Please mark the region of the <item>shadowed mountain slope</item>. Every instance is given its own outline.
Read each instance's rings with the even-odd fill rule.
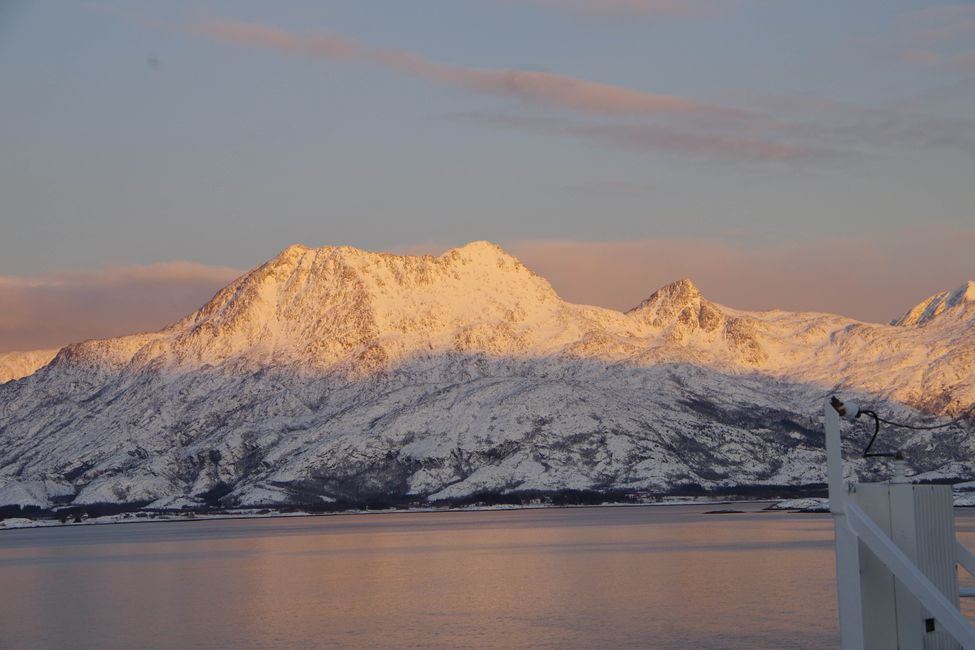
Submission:
[[[68,345],[30,377],[0,385],[0,504],[103,503],[198,503],[219,499],[224,505],[315,504],[390,496],[437,499],[477,493],[535,489],[666,490],[689,482],[706,488],[813,483],[824,480],[818,413],[823,395],[836,388],[906,419],[958,413],[975,403],[975,338],[972,334],[972,284],[931,298],[891,325],[868,324],[829,314],[739,311],[708,301],[689,279],[667,285],[627,313],[563,302],[546,281],[492,243],[476,242],[435,257],[370,253],[347,247],[306,248],[297,244],[225,287],[204,307],[162,331]],[[892,433],[884,442],[898,445],[926,477],[968,477],[973,442],[959,426],[932,434]]]

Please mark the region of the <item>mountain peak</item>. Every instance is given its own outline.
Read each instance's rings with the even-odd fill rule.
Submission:
[[[902,316],[890,324],[898,326],[922,326],[939,317],[946,312],[951,313],[963,309],[968,305],[975,304],[975,281],[970,280],[953,290],[938,293],[922,301]]]
[[[952,295],[956,305],[961,302],[975,302],[975,281],[969,280],[954,291]]]
[[[698,314],[703,310],[709,314],[714,311],[709,303],[703,297],[697,286],[690,279],[684,278],[661,287],[628,313],[655,327],[664,327],[678,320],[696,319]]]
[[[435,257],[366,252],[348,247],[287,247],[273,259],[232,282],[201,310],[162,331],[69,345],[31,379],[0,384],[0,505],[121,504],[169,508],[181,503],[201,504],[218,495],[224,507],[320,505],[325,502],[367,503],[376,498],[438,501],[484,493],[571,488],[665,492],[687,482],[718,489],[779,483],[802,485],[821,481],[821,445],[809,433],[824,386],[835,386],[900,416],[959,415],[975,401],[975,377],[971,371],[975,340],[975,282],[927,299],[910,315],[912,324],[937,316],[936,325],[925,329],[875,326],[821,314],[727,310],[707,300],[687,278],[662,287],[630,314],[561,302],[548,283],[491,243],[474,242]],[[968,480],[975,477],[955,428],[898,441],[923,477]]]
[[[657,293],[665,291],[672,295],[688,297],[686,299],[698,299],[702,297],[700,290],[690,278],[683,278],[662,287]]]
[[[287,247],[266,263],[235,280],[199,310],[158,334],[148,335],[156,344],[147,347],[140,338],[119,353],[120,363],[127,363],[137,349],[143,362],[162,357],[180,364],[219,364],[233,357],[259,363],[289,363],[298,359],[309,364],[332,364],[364,349],[384,359],[434,345],[451,347],[458,332],[481,328],[495,336],[499,328],[520,328],[531,334],[530,322],[542,322],[562,303],[549,284],[492,242],[478,241],[447,251],[438,257],[371,252],[347,246],[307,247],[297,243]],[[488,335],[478,332],[464,335],[479,341]]]
[[[463,259],[478,264],[502,267],[511,266],[515,268],[522,268],[521,262],[506,252],[499,245],[483,240],[477,240],[444,252],[439,258],[444,259]]]
[[[666,285],[657,290],[630,312],[652,310],[659,311],[663,308],[679,311],[680,309],[693,303],[699,303],[703,296],[697,286],[689,278],[683,278]]]
[[[324,256],[333,256],[341,258],[383,258],[390,259],[431,258],[426,255],[402,255],[393,253],[373,252],[346,245],[334,246],[310,247],[300,243],[292,243],[277,254],[266,263],[277,267],[280,263],[294,263],[309,253]],[[439,258],[455,259],[461,257],[474,262],[492,262],[499,259],[512,261],[520,264],[517,259],[510,255],[495,243],[484,240],[478,240],[445,251]]]
[[[472,241],[460,247],[456,250],[464,251],[472,254],[507,255],[500,246],[489,241],[485,240],[475,240],[477,241]]]
[[[266,264],[277,266],[284,264],[294,263],[312,249],[300,243],[293,243],[280,251],[279,253],[269,260]]]
[[[288,256],[298,254],[302,254],[311,249],[303,244],[299,243],[293,243],[285,248],[279,253],[278,257],[284,256]]]

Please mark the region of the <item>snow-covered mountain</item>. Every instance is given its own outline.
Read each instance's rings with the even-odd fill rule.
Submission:
[[[909,326],[922,326],[932,322],[944,323],[951,320],[966,322],[970,322],[975,315],[973,311],[975,303],[975,281],[969,281],[952,291],[947,291],[934,295],[920,303],[890,324]]]
[[[0,384],[25,377],[32,374],[52,360],[57,353],[59,349],[45,349],[32,351],[0,353]]]
[[[815,483],[824,481],[820,412],[823,395],[838,390],[902,419],[958,414],[975,403],[975,284],[931,298],[891,325],[866,324],[831,314],[740,311],[709,302],[688,279],[663,287],[629,313],[565,303],[545,280],[492,244],[478,241],[435,257],[370,253],[342,246],[311,249],[296,244],[229,285],[198,311],[162,331],[70,345],[30,377],[0,385],[0,504],[123,503],[321,504],[335,500],[361,502],[378,497],[453,498],[479,493],[536,489],[665,490],[692,483],[707,488]],[[932,434],[885,431],[882,444],[897,445],[926,477],[969,477],[974,440],[958,425]],[[848,438],[851,459],[862,449],[867,431],[855,426]],[[880,467],[854,463],[867,474]]]

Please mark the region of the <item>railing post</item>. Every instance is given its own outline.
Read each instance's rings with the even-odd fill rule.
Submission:
[[[932,492],[932,488],[886,484],[865,484],[854,498],[844,483],[840,424],[842,415],[856,416],[859,411],[828,397],[824,404],[824,419],[830,510],[834,519],[837,585],[841,644],[842,650],[863,650],[867,636],[875,646],[885,629],[876,630],[873,625],[890,625],[889,616],[876,614],[896,605],[900,617],[900,600],[894,605],[883,605],[871,615],[870,630],[865,630],[862,592],[864,579],[870,589],[887,584],[875,595],[884,596],[883,589],[895,589],[891,596],[902,591],[906,603],[917,602],[916,611],[909,609],[904,629],[898,624],[895,637],[909,647],[921,647],[923,631],[913,632],[912,613],[920,625],[922,612],[937,620],[946,640],[949,635],[965,650],[975,650],[975,628],[958,609],[954,562],[950,564],[951,585],[945,585],[942,561],[950,557],[975,575],[975,556],[955,539],[953,546],[943,546],[954,536],[950,500],[941,499],[948,493]],[[884,530],[858,502],[862,498],[872,505],[882,496],[879,512],[888,512],[889,519],[882,518],[891,531]],[[916,564],[912,554],[923,537],[925,559],[937,554],[934,568],[927,565],[931,578]],[[941,496],[932,509],[925,509],[918,515],[919,494],[923,503],[930,501],[925,495]],[[906,486],[913,500],[907,505],[899,496],[895,503],[891,490],[898,489],[902,497]],[[861,568],[861,547],[866,554],[865,563]],[[926,632],[936,632],[925,621]],[[925,527],[919,538],[917,526]],[[939,531],[952,537],[938,537]]]
[[[834,520],[836,567],[836,574],[841,643],[842,650],[863,650],[864,642],[860,585],[859,550],[857,537],[847,523],[846,506],[848,499],[847,489],[843,479],[843,469],[839,414],[827,398],[824,403],[824,427],[825,431],[830,510]]]

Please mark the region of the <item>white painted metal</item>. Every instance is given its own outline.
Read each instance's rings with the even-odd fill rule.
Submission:
[[[955,561],[975,576],[975,556],[954,539],[954,528],[950,497],[945,488],[909,485],[899,470],[893,484],[869,484],[847,488],[843,480],[842,445],[840,426],[841,415],[856,417],[856,407],[839,405],[841,414],[828,398],[824,405],[824,416],[830,509],[834,519],[838,602],[839,606],[841,646],[843,650],[861,650],[865,648],[936,649],[961,647],[965,650],[975,650],[975,629],[959,611]],[[926,618],[934,618],[937,624],[934,633],[922,632]],[[868,513],[855,500],[860,500],[872,512]],[[880,607],[875,607],[874,598],[882,602]],[[864,634],[865,620],[870,631]]]
[[[847,495],[847,490],[843,480],[842,445],[840,426],[840,416],[828,398],[824,404],[824,425],[826,442],[828,482],[830,510],[835,514],[842,514]]]
[[[956,539],[955,544],[956,561],[971,575],[975,577],[975,557],[968,548],[964,546],[961,542]],[[975,598],[975,588],[963,588],[958,591],[961,598]]]
[[[955,548],[957,562],[971,575],[975,576],[975,557],[969,549],[956,539]]]
[[[864,648],[888,648],[902,650],[923,650],[919,632],[913,642],[898,644],[904,619],[909,618],[921,625],[920,609],[915,598],[912,607],[898,599],[896,579],[883,563],[868,547],[858,542],[864,642]],[[871,519],[885,534],[890,535],[892,524],[890,495],[885,484],[859,484],[850,496],[851,501],[860,506]]]
[[[908,486],[892,486],[892,490],[902,491],[909,486],[912,497],[913,512],[908,521],[901,522],[898,529],[907,531],[913,529],[913,535],[916,542],[916,554],[910,557],[924,575],[933,583],[952,605],[956,611],[960,608],[958,580],[957,555],[955,550],[956,538],[952,487],[948,485],[912,485]],[[924,646],[926,650],[947,650],[959,647],[939,622],[934,631],[924,635]],[[927,619],[933,616],[926,608],[922,608],[922,618]]]
[[[863,650],[864,646],[861,604],[859,554],[857,537],[846,523],[845,507],[849,495],[843,480],[843,469],[839,414],[827,399],[824,406],[824,424],[825,428],[830,509],[834,519],[836,570],[841,646],[842,650]]]
[[[857,536],[913,595],[922,602],[924,606],[937,620],[962,646],[966,650],[975,650],[975,629],[952,603],[932,583],[856,503],[846,503],[847,522],[851,529]]]
[[[953,608],[958,609],[958,590],[954,548],[955,538],[951,488],[947,486],[915,485],[893,482],[886,483],[859,484],[851,498],[877,526],[951,603]],[[865,648],[897,648],[901,650],[955,650],[959,647],[944,627],[935,623],[929,632],[924,620],[932,617],[904,584],[897,580],[875,553],[861,542],[860,552]]]

